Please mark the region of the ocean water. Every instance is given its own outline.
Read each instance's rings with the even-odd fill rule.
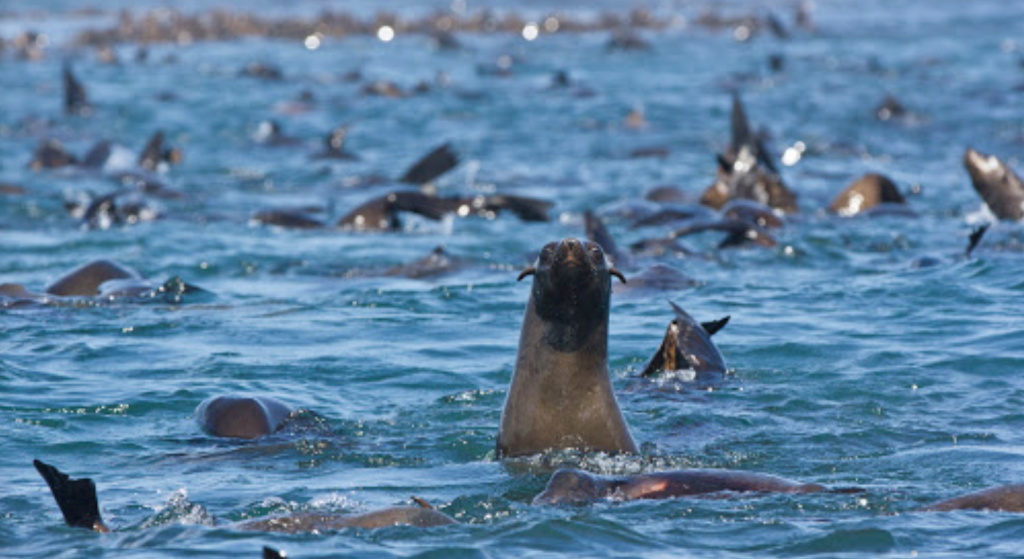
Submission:
[[[654,14],[679,16],[669,30],[639,32],[652,46],[648,51],[609,52],[607,32],[542,34],[532,43],[515,34],[458,34],[461,50],[441,51],[426,36],[328,38],[312,52],[299,41],[268,39],[150,45],[147,61],[135,62],[136,44],[117,45],[122,64],[106,65],[71,40],[80,29],[111,25],[124,2],[96,3],[97,13],[68,2],[5,5],[0,20],[0,182],[22,185],[27,193],[0,197],[0,281],[39,289],[71,268],[96,258],[114,259],[159,282],[176,275],[210,292],[176,301],[83,301],[0,308],[0,555],[7,557],[257,557],[265,544],[299,557],[764,557],[823,556],[1021,557],[1024,515],[1004,513],[916,511],[928,503],[985,487],[1024,481],[1024,230],[1016,223],[996,223],[971,258],[962,257],[972,227],[989,220],[961,162],[970,145],[1024,170],[1024,5],[1005,1],[939,2],[817,2],[812,32],[793,29],[791,6],[776,6],[790,39],[761,34],[745,42],[695,24],[704,4],[652,4]],[[495,459],[494,445],[529,288],[514,278],[545,242],[583,234],[582,212],[601,211],[620,245],[666,233],[667,227],[634,230],[615,212],[660,185],[676,185],[697,196],[714,179],[716,154],[727,145],[733,89],[778,156],[802,142],[803,156],[780,170],[801,204],[772,249],[719,250],[713,233],[685,240],[697,256],[640,261],[672,266],[699,281],[682,290],[631,290],[612,296],[609,364],[621,407],[643,452],[640,457],[552,456],[509,463]],[[249,217],[263,207],[323,206],[328,220],[389,187],[357,185],[366,176],[396,177],[422,154],[448,141],[462,162],[436,184],[444,195],[499,192],[554,201],[549,223],[525,223],[512,216],[405,220],[402,232],[383,234],[290,230],[251,224]],[[573,463],[602,473],[633,473],[691,466],[748,470],[867,492],[596,503],[585,507],[531,507],[555,463]],[[106,173],[25,168],[40,140],[55,137],[79,155],[100,138],[119,144],[110,167],[131,167],[134,155],[157,129],[185,156],[160,179],[185,197],[158,201],[160,220],[88,230],[66,212],[65,201],[118,188]],[[732,316],[715,339],[730,368],[723,382],[701,387],[677,378],[649,381],[636,378],[671,318],[670,299],[701,320]],[[214,439],[201,432],[190,415],[200,400],[223,393],[268,394],[325,418],[318,427],[253,442]],[[409,502],[420,495],[463,524],[426,530],[406,527],[294,535],[241,532],[232,522],[294,511],[362,512]],[[863,172],[884,172],[909,193],[917,218],[842,219],[823,212],[831,197]],[[97,482],[102,514],[115,533],[102,535],[66,527],[45,485],[30,464],[35,457]],[[450,274],[418,279],[382,275],[383,270],[424,256],[439,244],[462,265]],[[62,115],[60,68],[69,59],[96,108],[88,117]],[[402,100],[361,95],[365,82],[384,78],[408,89],[443,72],[447,85]],[[351,125],[347,147],[361,158],[351,162],[312,160],[323,134],[342,122]],[[27,29],[41,29],[51,41],[40,61],[19,60],[10,41]],[[269,148],[252,140],[259,121],[276,118],[299,145]],[[285,79],[267,82],[238,75],[253,60],[278,65]],[[909,115],[879,122],[874,110],[889,93],[906,105]],[[375,4],[344,6],[296,2],[295,13],[312,16],[325,7],[372,14]],[[768,8],[737,1],[722,12],[766,14]],[[514,61],[507,78],[486,73],[502,55]],[[648,124],[637,130],[624,125],[631,109],[642,109]],[[573,88],[550,87],[556,70],[568,70]],[[632,150],[665,147],[665,157],[631,158]],[[593,14],[595,8],[574,3],[557,7],[567,13]],[[531,1],[524,13],[541,16],[553,7]],[[316,98],[308,107],[293,102],[304,89]],[[771,54],[784,58],[781,72],[768,67]],[[257,3],[268,14],[283,13],[278,4]],[[387,7],[426,11],[432,3]],[[362,82],[343,79],[358,69]]]

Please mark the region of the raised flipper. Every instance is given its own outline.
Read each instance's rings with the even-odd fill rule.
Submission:
[[[585,232],[588,239],[600,245],[603,249],[605,253],[615,266],[621,268],[628,267],[628,255],[624,254],[618,249],[617,245],[601,219],[592,212],[588,210],[584,215]]]
[[[98,507],[98,501],[94,482],[90,479],[73,479],[53,466],[36,459],[32,463],[48,485],[63,515],[67,526],[85,528],[103,533],[110,532],[109,528],[103,523]]]
[[[712,336],[726,326],[732,316],[727,316],[717,320],[706,322],[701,322],[701,327],[707,332],[709,336]]]
[[[443,144],[423,157],[415,163],[399,178],[399,182],[417,185],[427,184],[457,166],[459,162],[458,156],[453,152],[448,144]]]
[[[109,158],[112,151],[112,143],[108,140],[102,140],[94,145],[86,154],[81,164],[84,167],[96,169],[101,168]]]
[[[737,154],[743,146],[747,146],[752,149],[756,149],[757,146],[755,137],[752,130],[741,98],[738,92],[733,92],[732,109],[730,120],[730,125],[731,133],[730,146],[731,156]],[[731,165],[726,165],[727,168],[731,168]],[[720,164],[724,162],[720,160]]]
[[[976,228],[970,235],[968,246],[965,251],[965,257],[969,258],[973,251],[980,243],[983,237],[990,226],[990,224],[985,224]]]
[[[163,158],[164,152],[163,148],[164,138],[164,133],[158,130],[149,140],[138,158],[138,166],[151,171],[156,169]]]
[[[499,211],[506,210],[512,212],[523,221],[536,222],[545,222],[550,221],[549,210],[553,203],[546,201],[527,197],[511,195],[493,195],[483,197],[483,209],[490,211]]]
[[[64,106],[65,114],[72,115],[83,115],[88,113],[91,107],[87,99],[85,88],[78,80],[73,73],[69,64],[65,63],[63,67],[64,99]]]

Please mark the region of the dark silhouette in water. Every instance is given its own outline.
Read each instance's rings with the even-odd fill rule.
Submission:
[[[245,397],[233,396],[216,396],[203,401],[196,409],[194,416],[202,430],[212,436],[247,439],[254,439],[272,434],[280,429],[288,418],[292,415],[294,410],[285,404],[273,398],[259,396],[255,397]]]
[[[83,116],[91,114],[92,108],[88,101],[85,88],[74,74],[69,63],[65,63],[63,67],[64,105],[64,111],[66,115]]]

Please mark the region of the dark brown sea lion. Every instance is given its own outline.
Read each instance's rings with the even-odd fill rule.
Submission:
[[[294,146],[299,145],[303,142],[299,139],[285,134],[279,122],[275,120],[264,120],[259,123],[253,136],[255,142],[265,146],[274,147]]]
[[[399,525],[407,525],[419,527],[432,527],[458,523],[446,514],[436,510],[423,500],[413,497],[418,506],[400,506],[362,514],[352,515],[305,513],[244,522],[232,525],[241,530],[294,533],[354,528],[373,529]],[[107,533],[111,531],[104,523],[100,515],[95,483],[90,479],[73,479],[53,466],[34,459],[34,466],[49,486],[53,495],[61,510],[67,525]]]
[[[710,231],[726,232],[727,236],[717,245],[720,249],[743,246],[753,244],[767,248],[777,247],[777,240],[764,228],[743,219],[721,219],[723,220],[695,222],[677,229],[669,233],[669,238],[673,239],[689,235]]]
[[[36,171],[43,169],[51,169],[64,167],[77,164],[78,158],[66,150],[60,141],[53,139],[44,139],[39,145],[35,151],[28,167]]]
[[[400,191],[373,198],[356,207],[337,221],[336,227],[340,229],[359,231],[393,231],[402,229],[399,218],[399,212],[412,212],[433,220],[439,220],[447,213],[453,210],[451,203],[443,199],[416,191]]]
[[[994,156],[981,153],[969,147],[964,154],[964,164],[971,177],[973,186],[990,209],[999,219],[1010,220],[1021,220],[1024,216],[1024,183],[1017,174],[1002,161]]]
[[[108,260],[95,260],[72,270],[46,287],[45,293],[60,296],[94,296],[100,294],[100,286],[107,281],[125,279],[142,280],[141,275],[134,270]]]
[[[875,173],[868,173],[855,180],[842,191],[832,202],[828,210],[843,217],[853,216],[877,207],[881,204],[907,204],[905,199],[894,182],[886,176]]]
[[[313,155],[314,158],[321,159],[352,160],[358,160],[359,157],[345,149],[345,144],[348,134],[348,125],[344,125],[334,128],[324,139],[324,145],[323,150]]]
[[[796,213],[798,209],[796,194],[785,185],[760,135],[754,133],[739,95],[734,93],[732,112],[730,120],[731,134],[730,144],[723,155],[718,157],[718,169],[716,181],[706,189],[701,198],[701,203],[720,210],[729,200],[744,199],[759,202],[786,213]]]
[[[574,469],[560,469],[553,475],[544,491],[535,497],[533,505],[583,504],[587,502],[605,498],[617,500],[658,499],[687,496],[697,496],[723,492],[746,493],[813,493],[827,490],[824,486],[817,484],[803,484],[770,475],[749,472],[703,469],[678,470],[624,477],[608,477],[595,475]]]
[[[599,244],[568,238],[544,246],[533,266],[523,271],[519,279],[532,275],[534,279],[523,322],[514,373],[504,407],[497,442],[498,456],[519,456],[560,449],[636,453],[637,449],[615,398],[607,363],[608,325],[612,276],[624,278],[609,262]]]
[[[699,323],[681,308],[670,301],[675,317],[669,324],[661,345],[648,362],[640,376],[649,377],[663,371],[694,370],[696,380],[723,374],[726,370],[724,359],[710,337],[726,325],[730,317],[707,323]]]
[[[941,501],[928,506],[922,509],[928,511],[979,510],[1010,512],[1024,512],[1024,484],[1015,484],[991,488]]]
[[[213,436],[247,439],[253,439],[272,434],[278,430],[292,414],[294,410],[278,400],[267,397],[216,396],[208,399],[199,404],[194,413],[195,420],[204,431]]]
[[[138,166],[143,169],[150,171],[157,170],[161,163],[176,164],[180,163],[183,159],[181,151],[176,148],[164,148],[165,136],[164,131],[157,131],[150,138],[140,154],[138,161]]]

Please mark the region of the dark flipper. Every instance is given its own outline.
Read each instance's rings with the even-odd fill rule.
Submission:
[[[274,549],[267,546],[263,546],[263,559],[285,559],[288,557],[287,554]]]
[[[77,115],[88,114],[90,107],[87,98],[85,88],[77,79],[73,73],[69,64],[65,64],[63,68],[64,96],[64,105],[65,113],[69,115]]]
[[[701,323],[701,327],[707,332],[709,336],[712,336],[726,326],[732,316],[727,316],[717,320],[706,322]]]
[[[91,479],[73,479],[56,468],[35,459],[33,464],[50,488],[53,495],[62,512],[68,526],[85,528],[105,533],[110,531],[103,522],[99,511],[95,485]]]
[[[978,227],[970,234],[968,246],[965,252],[965,257],[970,257],[973,251],[980,243],[983,237],[990,226],[990,224],[985,224]]]
[[[588,210],[584,215],[585,232],[588,239],[600,245],[605,252],[613,262],[621,266],[621,254],[614,240],[601,219],[592,212]]]
[[[432,151],[412,165],[399,180],[404,183],[422,185],[430,182],[457,166],[459,161],[457,156],[446,143]]]
[[[149,170],[155,170],[163,158],[163,153],[164,133],[158,130],[150,139],[139,156],[138,164],[141,168]]]
[[[738,93],[734,91],[733,96],[732,110],[730,119],[731,135],[731,148],[733,154],[737,154],[744,145],[756,150],[756,141],[747,116],[741,99]]]
[[[486,210],[495,211],[508,210],[524,221],[541,222],[551,221],[548,212],[553,203],[543,200],[521,196],[507,195],[494,195],[484,197],[484,206]]]
[[[439,220],[454,209],[454,203],[449,200],[417,192],[394,192],[386,196],[387,202],[392,210],[413,212],[433,220]]]

